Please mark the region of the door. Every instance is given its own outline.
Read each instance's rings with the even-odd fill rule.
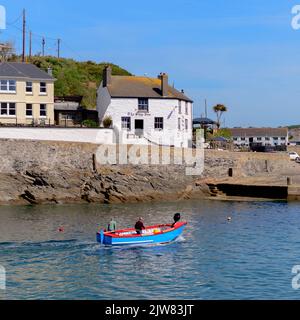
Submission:
[[[144,120],[135,120],[135,135],[139,137],[143,137],[144,133]]]

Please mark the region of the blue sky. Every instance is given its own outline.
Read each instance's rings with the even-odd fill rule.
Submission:
[[[12,39],[15,43],[17,50],[21,50],[21,22],[20,15],[23,8],[27,10],[28,27],[37,35],[45,35],[47,39],[46,52],[55,55],[55,38],[62,38],[62,55],[81,60],[90,60],[112,62],[125,68],[136,75],[157,76],[161,71],[169,73],[171,83],[179,89],[185,89],[186,93],[195,101],[195,116],[200,116],[204,111],[204,99],[208,100],[209,116],[214,117],[210,107],[218,103],[226,104],[229,110],[225,118],[227,126],[276,126],[300,123],[300,30],[296,31],[291,28],[292,15],[291,10],[294,5],[300,4],[300,0],[154,0],[150,1],[132,0],[113,0],[109,1],[93,0],[80,1],[62,0],[43,1],[37,0],[0,0],[0,4],[6,6],[7,14],[8,28],[0,33],[1,40]],[[41,40],[39,36],[34,36],[34,52],[41,51]]]

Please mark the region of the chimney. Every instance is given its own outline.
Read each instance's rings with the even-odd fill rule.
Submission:
[[[103,87],[106,87],[111,84],[112,70],[111,66],[107,66],[104,68],[103,75]]]
[[[161,80],[161,92],[163,97],[167,97],[168,95],[168,86],[169,88],[168,81],[168,75],[165,73],[161,73],[158,78]]]
[[[48,67],[48,74],[51,76],[53,76],[53,69],[50,67]]]

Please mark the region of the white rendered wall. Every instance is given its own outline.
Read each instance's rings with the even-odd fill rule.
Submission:
[[[0,139],[10,139],[31,140],[52,141],[75,142],[79,142],[99,144],[114,144],[114,137],[113,130],[105,129],[71,129],[49,128],[0,128]]]
[[[182,113],[179,115],[179,100],[173,99],[149,99],[149,113],[138,112],[138,99],[130,98],[112,98],[108,107],[106,106],[107,98],[105,92],[100,89],[98,94],[103,94],[104,98],[98,97],[99,101],[98,110],[100,115],[105,110],[104,117],[111,116],[113,120],[113,126],[121,131],[122,126],[121,119],[123,117],[131,117],[131,130],[123,132],[127,137],[128,133],[134,139],[135,129],[135,120],[144,120],[144,134],[147,139],[154,143],[166,145],[174,145],[178,147],[188,147],[192,139],[192,103],[188,103],[188,113],[185,112],[185,101],[182,101]],[[164,117],[164,130],[160,131],[154,130],[154,125],[155,117]],[[181,130],[178,130],[178,119],[181,118]],[[188,131],[185,127],[185,120],[188,120]],[[136,140],[129,140],[128,144]],[[122,143],[126,143],[124,139]]]

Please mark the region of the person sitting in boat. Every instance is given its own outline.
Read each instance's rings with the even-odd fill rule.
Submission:
[[[181,220],[181,214],[180,213],[176,213],[174,216],[174,223],[172,224],[172,228],[174,228],[177,223]]]
[[[115,232],[117,228],[117,225],[116,221],[112,218],[109,224],[108,225],[108,232]]]
[[[140,219],[136,222],[135,227],[137,234],[141,235],[143,230],[145,230],[145,227],[143,222],[143,218],[138,218]]]

